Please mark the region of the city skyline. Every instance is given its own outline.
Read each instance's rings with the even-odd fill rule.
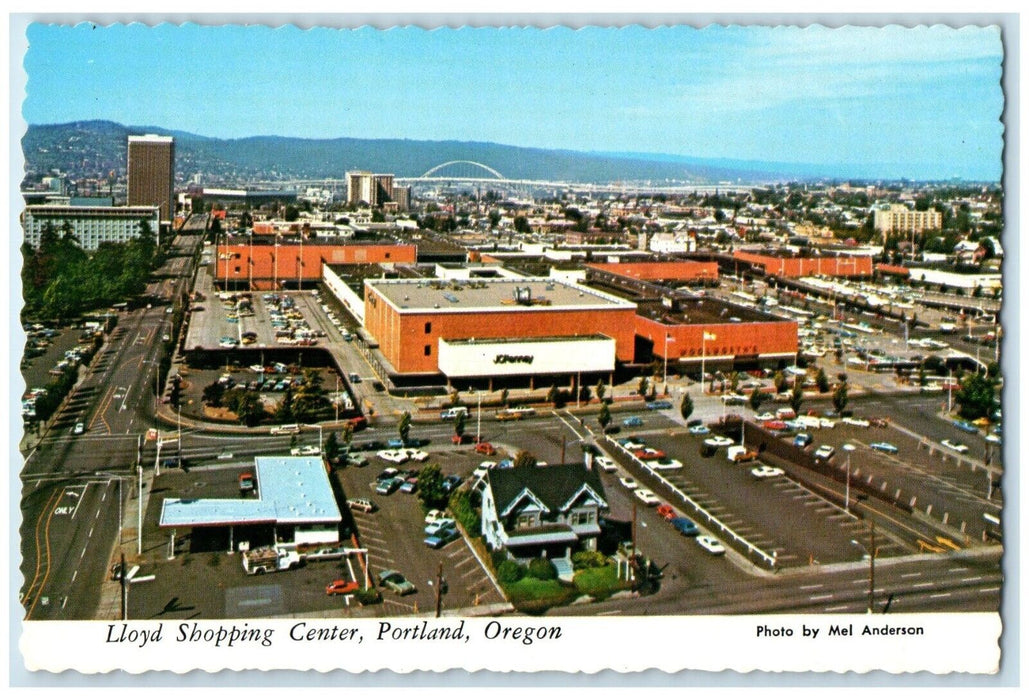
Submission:
[[[856,166],[903,164],[910,178],[1000,180],[1003,142],[1002,42],[998,27],[886,27],[705,27],[550,29],[357,29],[175,25],[62,26],[37,24],[27,27],[25,122],[39,124],[102,119],[224,138],[263,135],[481,141],[540,148]]]

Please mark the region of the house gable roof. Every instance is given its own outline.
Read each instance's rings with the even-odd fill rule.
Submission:
[[[523,494],[527,490],[551,512],[560,512],[576,497],[585,485],[605,504],[604,490],[598,474],[594,471],[587,470],[582,464],[569,464],[541,467],[522,467],[511,469],[495,469],[490,471],[487,478],[487,487],[491,490],[498,513],[505,513]]]

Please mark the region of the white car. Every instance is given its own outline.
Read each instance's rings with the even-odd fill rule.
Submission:
[[[639,486],[635,479],[630,476],[624,476],[619,479],[619,483],[625,488],[631,490],[636,490]]]
[[[403,449],[399,450],[381,450],[376,453],[377,457],[386,461],[398,464],[401,464],[409,460],[409,456],[406,450]]]
[[[832,446],[828,445],[821,445],[814,453],[814,457],[822,459],[828,459],[832,457],[835,452],[835,450]]]
[[[751,474],[754,478],[761,479],[771,478],[784,475],[784,470],[780,468],[763,465],[751,469]]]
[[[644,488],[639,488],[634,491],[634,495],[647,506],[655,506],[659,504],[660,500],[651,490]]]
[[[870,426],[870,422],[867,420],[850,417],[846,417],[842,419],[842,422],[853,426],[866,428]]]
[[[723,555],[726,551],[724,546],[714,537],[707,535],[702,535],[695,538],[698,545],[711,554],[716,555]]]
[[[969,450],[968,446],[963,444],[954,442],[948,439],[941,440],[942,445],[961,454],[966,454]]]
[[[759,421],[769,421],[776,420],[776,416],[770,412],[766,412],[759,414],[755,415],[754,420]]]
[[[78,421],[73,428],[72,433],[74,435],[78,435],[83,434],[85,429],[84,427],[84,423]]]
[[[1002,438],[998,435],[993,433],[989,433],[985,438],[986,441],[995,444],[1002,444]]]
[[[683,465],[681,461],[670,458],[662,458],[648,461],[648,466],[656,470],[674,470],[681,469]]]
[[[618,442],[627,450],[631,451],[633,450],[642,449],[646,447],[644,443],[636,439],[627,438]]]
[[[821,428],[826,428],[830,429],[835,427],[836,423],[826,418],[820,418],[819,423]]]
[[[494,461],[482,461],[479,466],[480,469],[489,470],[495,468],[498,464]]]
[[[604,471],[609,473],[617,471],[617,465],[611,458],[602,455],[600,456],[596,456],[593,461],[597,465]]]
[[[426,514],[424,521],[427,525],[444,519],[447,517],[445,511],[437,509],[432,509]]]
[[[429,454],[422,450],[411,448],[407,448],[399,451],[407,452],[406,453],[409,458],[418,462],[424,462],[429,458]]]
[[[713,447],[724,447],[734,445],[733,440],[722,436],[715,436],[704,440],[704,444]]]

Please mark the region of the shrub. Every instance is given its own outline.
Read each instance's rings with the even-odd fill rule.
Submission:
[[[491,563],[494,571],[498,570],[500,564],[508,560],[508,555],[506,550],[502,549],[498,549],[490,551]]]
[[[525,576],[526,570],[525,566],[513,560],[508,559],[504,561],[498,566],[497,575],[501,583],[509,584],[518,582]]]
[[[607,564],[607,557],[599,552],[593,551],[581,551],[573,554],[572,557],[573,569],[578,570],[602,567]]]
[[[361,605],[369,605],[376,604],[382,601],[382,595],[376,588],[359,588],[355,593],[356,598]]]
[[[548,559],[542,558],[537,558],[531,560],[528,566],[528,575],[541,581],[554,580],[557,576],[557,572],[555,566]]]
[[[470,537],[477,537],[481,535],[481,522],[480,517],[470,502],[470,495],[468,491],[460,490],[454,492],[449,499],[448,505],[451,512],[464,528]]]

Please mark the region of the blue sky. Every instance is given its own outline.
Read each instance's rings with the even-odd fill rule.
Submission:
[[[1000,179],[1002,147],[1001,35],[997,27],[843,28],[690,27],[569,30],[520,28],[351,30],[181,25],[54,26],[35,23],[28,28],[27,93],[21,114],[30,125],[102,118],[130,125],[149,125],[223,138],[270,134],[314,138],[346,137],[486,141],[522,146],[592,151],[647,152],[703,157],[840,165],[904,164],[910,177]]]

